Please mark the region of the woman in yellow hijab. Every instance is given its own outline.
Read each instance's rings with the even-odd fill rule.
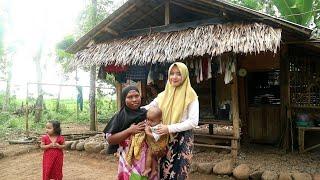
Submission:
[[[187,179],[192,156],[193,144],[193,136],[192,129],[198,125],[199,117],[199,104],[197,94],[191,86],[188,69],[186,65],[180,62],[176,62],[171,65],[168,72],[168,80],[164,91],[158,95],[158,97],[145,107],[147,109],[151,106],[157,106],[162,110],[163,116],[162,115],[163,123],[156,132],[161,135],[170,134],[170,138],[168,144],[168,150],[165,156],[160,159],[160,179]]]

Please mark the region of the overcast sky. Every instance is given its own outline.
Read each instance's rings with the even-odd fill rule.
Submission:
[[[0,10],[0,15],[4,15],[4,11],[10,12],[10,16],[5,16],[9,23],[6,27],[5,40],[6,44],[12,43],[17,44],[17,50],[13,58],[13,92],[20,97],[26,95],[25,86],[26,82],[36,82],[36,75],[35,66],[33,62],[33,58],[41,43],[43,43],[43,61],[47,61],[47,65],[43,70],[43,82],[50,83],[59,83],[60,79],[58,75],[60,72],[59,66],[55,62],[55,58],[53,54],[56,43],[63,39],[66,35],[75,34],[77,27],[77,19],[80,13],[89,2],[90,4],[90,0],[0,0],[0,5],[3,9]],[[89,74],[84,72],[80,74],[80,84],[85,85],[89,85]],[[67,88],[65,94],[67,96],[76,93],[73,88]],[[45,90],[52,91],[50,93],[55,94],[58,88],[44,87]],[[118,6],[126,0],[114,0],[114,6]],[[63,83],[75,84],[74,77],[69,81]],[[0,82],[0,90],[3,90],[5,85],[4,82]]]

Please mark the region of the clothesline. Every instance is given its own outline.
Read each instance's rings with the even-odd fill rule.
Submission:
[[[113,65],[101,66],[99,70],[98,77],[102,79],[106,78],[106,73],[110,73],[114,75],[116,80],[120,83],[126,83],[129,81],[140,81],[145,84],[155,84],[157,80],[166,81],[168,77],[168,70],[171,63],[156,63],[143,66],[136,65],[130,66],[119,66]],[[212,78],[214,74],[218,74],[222,75],[224,72],[224,81],[226,85],[231,82],[233,78],[231,74],[235,72],[235,54],[227,54],[222,56],[215,56],[211,57],[209,56],[195,57],[191,57],[184,60],[189,69],[189,77],[195,77],[197,83],[201,83],[202,81],[207,80]]]

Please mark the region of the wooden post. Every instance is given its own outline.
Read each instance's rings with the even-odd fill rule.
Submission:
[[[96,65],[92,65],[90,68],[90,92],[89,96],[90,108],[90,131],[96,131],[96,122],[95,118],[96,106]],[[92,16],[92,21],[95,26],[97,23],[97,0],[92,0],[93,11]]]
[[[169,25],[170,23],[170,0],[166,0],[165,3],[165,25]]]
[[[29,94],[28,89],[29,83],[27,83],[27,88],[26,103],[26,111],[25,109],[26,116],[25,114],[26,118],[26,136],[29,137],[29,115],[28,117],[29,113],[28,100],[28,92]]]
[[[118,82],[116,82],[116,93],[117,105],[117,109],[120,110],[121,108],[121,98],[122,88],[122,84]]]
[[[285,149],[289,149],[290,145],[289,141],[290,131],[289,132],[290,123],[289,119],[291,115],[290,108],[290,96],[289,75],[289,61],[287,55],[287,47],[285,46],[281,49],[280,54],[280,103],[281,109],[280,113],[281,127],[281,131],[283,131],[281,142],[281,146]]]
[[[238,96],[238,92],[237,75],[237,67],[236,69],[234,75],[233,73],[233,78],[231,86],[231,90],[232,106],[231,105],[232,112],[233,130],[233,134],[234,138],[235,139],[231,140],[231,153],[234,160],[236,160],[238,154],[239,146],[239,142],[238,142],[240,137],[239,126],[240,122],[239,115],[239,109]],[[235,67],[236,67],[238,66],[236,64]]]

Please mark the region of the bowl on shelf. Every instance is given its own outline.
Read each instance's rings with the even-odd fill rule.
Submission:
[[[296,125],[300,127],[310,127],[310,125],[311,127],[310,122],[306,121],[296,121]]]

